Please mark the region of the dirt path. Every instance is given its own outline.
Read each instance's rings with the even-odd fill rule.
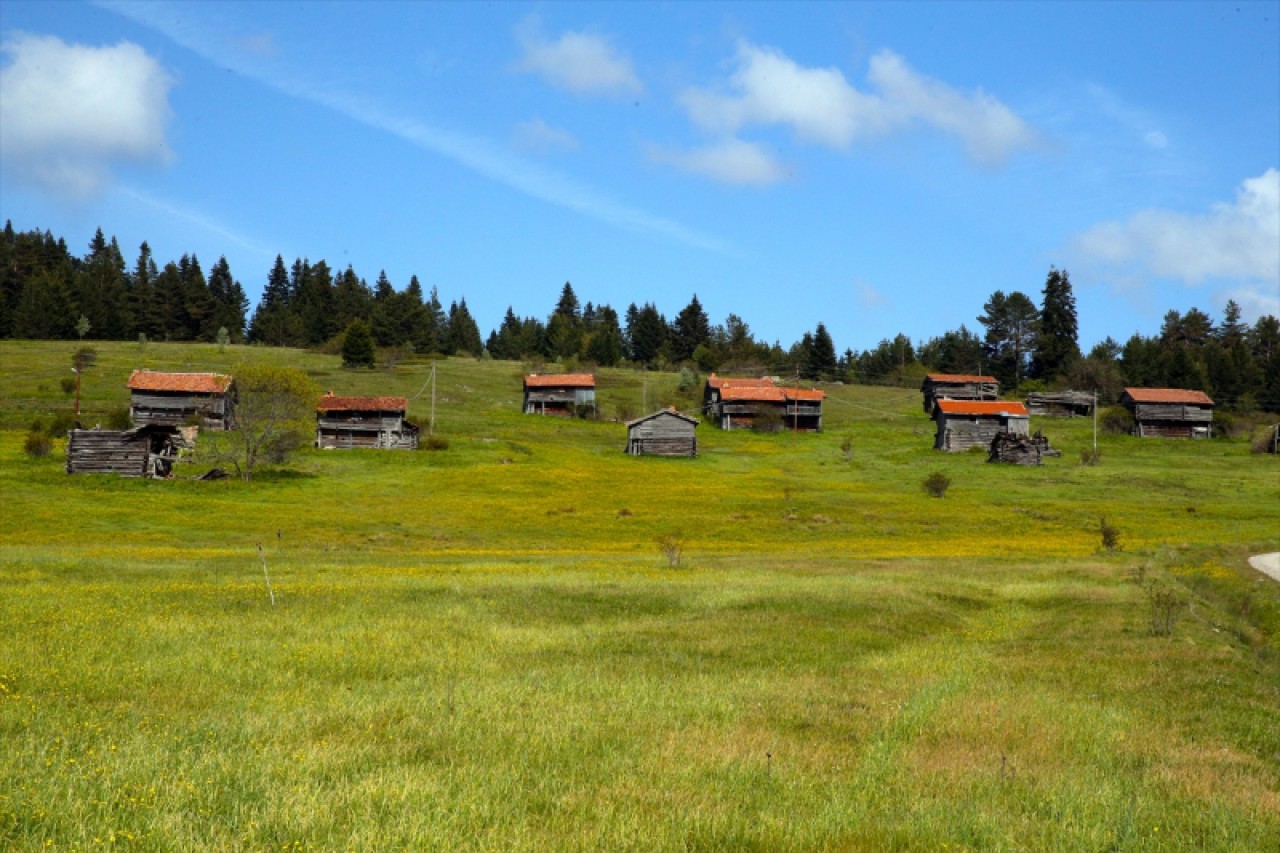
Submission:
[[[1253,556],[1249,560],[1250,565],[1254,568],[1275,580],[1280,582],[1280,552]]]

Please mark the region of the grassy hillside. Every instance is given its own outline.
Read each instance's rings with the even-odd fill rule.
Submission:
[[[1089,422],[1034,419],[1064,455],[1037,469],[987,465],[982,455],[937,453],[915,390],[830,387],[824,434],[758,436],[700,427],[698,460],[626,458],[621,425],[521,416],[519,364],[450,359],[437,363],[436,429],[447,451],[308,451],[250,483],[67,477],[60,454],[31,460],[21,450],[28,423],[72,404],[61,389],[73,345],[0,341],[0,742],[0,842],[21,849],[79,849],[110,843],[146,848],[723,849],[1266,849],[1280,832],[1280,588],[1245,567],[1245,555],[1280,548],[1280,465],[1238,441],[1169,442],[1102,436],[1100,466],[1078,464],[1093,438]],[[293,364],[336,393],[403,394],[422,425],[430,414],[429,364],[405,362],[390,370],[342,371],[336,357],[296,351],[189,345],[102,345],[82,389],[88,422],[128,403],[124,383],[131,368],[233,371],[248,360]],[[695,411],[673,376],[602,370],[599,397],[606,417],[672,404]],[[674,534],[684,543],[683,567],[669,568],[655,541]],[[920,484],[933,471],[953,479],[945,499],[929,498]],[[1100,517],[1119,528],[1123,551],[1101,551]],[[279,606],[269,603],[256,545],[262,542]]]

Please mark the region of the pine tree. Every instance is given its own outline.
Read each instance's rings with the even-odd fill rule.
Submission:
[[[484,349],[478,328],[466,305],[465,298],[456,303],[451,303],[448,318],[448,354],[467,354],[478,357]]]
[[[706,344],[710,339],[710,323],[695,293],[690,302],[676,317],[671,331],[670,340],[673,357],[678,361],[689,360],[698,346]]]
[[[254,312],[249,328],[248,337],[251,342],[282,346],[288,344],[289,330],[289,277],[282,256],[278,255],[270,273],[261,298]]]
[[[652,303],[647,303],[641,308],[636,310],[633,319],[629,308],[628,317],[627,336],[631,349],[629,354],[631,359],[645,365],[652,365],[661,353],[667,337],[667,322]]]
[[[993,372],[1002,384],[1015,393],[1026,373],[1027,359],[1034,345],[1039,313],[1034,304],[1025,294],[1015,291],[1006,296],[1002,291],[997,290],[984,305],[984,313],[976,319],[986,327],[985,350]]]
[[[806,361],[804,365],[804,372],[807,378],[814,380],[829,379],[835,375],[837,368],[837,359],[834,342],[824,324],[819,322],[811,337],[811,341],[806,353]]]
[[[1076,304],[1067,270],[1059,271],[1051,267],[1042,294],[1042,300],[1031,365],[1031,376],[1050,382],[1063,375],[1074,361],[1081,357],[1078,342],[1078,322]]]
[[[358,319],[353,321],[346,327],[342,349],[343,367],[371,367],[375,365],[376,355],[374,340],[368,325],[364,320]]]

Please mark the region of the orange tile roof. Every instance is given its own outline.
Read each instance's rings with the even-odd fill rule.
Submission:
[[[934,382],[953,383],[996,383],[999,381],[995,377],[983,375],[965,374],[955,374],[931,373],[926,375],[926,378]]]
[[[765,385],[742,386],[734,385],[722,385],[720,389],[721,400],[727,401],[764,402],[785,402],[784,390],[771,384]]]
[[[178,373],[156,372],[145,370],[133,370],[126,386],[131,390],[146,391],[166,391],[200,393],[225,393],[233,382],[233,377],[214,373]]]
[[[714,390],[726,387],[751,388],[772,387],[776,384],[770,378],[722,378],[710,373],[707,380],[707,385]]]
[[[591,374],[532,374],[524,377],[524,384],[526,388],[568,387],[576,388],[595,388],[595,377]]]
[[[1123,392],[1136,402],[1143,403],[1182,403],[1214,406],[1214,401],[1201,391],[1194,390],[1159,388],[1125,388]]]
[[[961,401],[944,399],[936,401],[936,406],[946,414],[973,415],[1007,415],[1029,417],[1028,411],[1021,402],[1007,401]]]
[[[405,397],[391,396],[357,397],[351,396],[344,397],[334,396],[331,391],[321,399],[317,406],[317,411],[393,411],[404,412],[407,408],[407,401]]]
[[[825,392],[817,389],[784,388],[783,390],[787,399],[792,400],[799,400],[820,401],[825,399]]]

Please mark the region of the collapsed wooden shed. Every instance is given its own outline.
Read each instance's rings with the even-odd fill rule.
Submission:
[[[1010,432],[999,431],[992,441],[987,461],[1028,466],[1041,465],[1044,458],[1061,456],[1061,451],[1051,448],[1049,440],[1038,430],[1032,435],[1022,435]]]
[[[1089,392],[1067,390],[1055,392],[1032,392],[1027,395],[1026,402],[1030,414],[1038,416],[1063,417],[1087,417],[1093,414],[1094,396]]]
[[[994,376],[957,374],[931,373],[926,375],[921,387],[923,395],[923,408],[926,413],[933,413],[935,403],[940,399],[979,401],[994,401],[998,399],[999,387],[998,381]]]
[[[595,411],[595,377],[591,374],[553,374],[547,375],[531,374],[524,377],[523,413],[572,417],[584,407]]]
[[[178,427],[165,425],[146,424],[123,431],[91,429],[76,429],[69,431],[66,449],[66,470],[68,474],[112,474],[128,477],[156,477],[163,478],[171,476],[173,464],[187,445]]]
[[[963,452],[975,447],[989,448],[998,434],[1002,432],[1025,436],[1029,434],[1029,414],[1022,403],[1009,401],[963,401],[943,399],[936,402],[933,414],[937,429],[934,448],[951,452]]]
[[[234,428],[234,377],[215,373],[174,373],[135,369],[127,382],[131,393],[130,417],[135,425],[155,424],[159,425],[180,426],[198,420],[206,429],[223,430]]]
[[[1163,388],[1125,388],[1119,402],[1132,413],[1135,422],[1134,434],[1140,437],[1192,438],[1206,438],[1211,436],[1214,402],[1203,391]]]
[[[420,428],[406,419],[407,401],[405,397],[338,397],[331,390],[318,403],[316,413],[317,420],[315,446],[324,449],[374,448],[383,449],[417,449],[419,442]]]
[[[695,431],[698,424],[697,419],[679,412],[673,408],[668,408],[637,419],[627,422],[628,438],[626,452],[631,455],[687,456],[692,457],[697,456],[697,442]]]

